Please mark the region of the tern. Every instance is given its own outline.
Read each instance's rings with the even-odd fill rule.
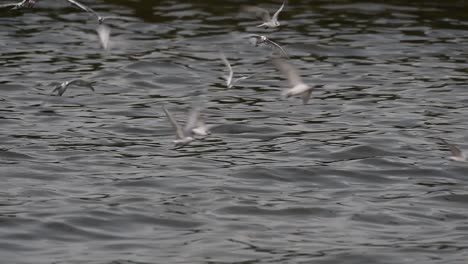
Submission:
[[[243,76],[236,79],[233,79],[233,75],[234,73],[232,68],[229,62],[225,56],[221,51],[220,56],[221,58],[224,63],[228,69],[229,71],[229,75],[223,77],[227,80],[226,81],[227,88],[231,88],[235,85],[241,80],[243,80],[248,78],[251,76]]]
[[[439,138],[443,144],[444,143],[450,150],[452,155],[449,159],[454,161],[463,162],[467,162],[467,158],[466,153],[462,152],[458,147],[454,145],[449,143],[443,139],[441,138]]]
[[[308,103],[311,93],[311,87],[303,82],[301,78],[293,67],[288,63],[283,60],[279,59],[273,59],[273,63],[277,68],[280,71],[288,77],[289,83],[291,87],[289,89],[285,89],[282,93],[282,98],[286,98],[297,95],[302,95],[302,100],[304,105]]]
[[[255,46],[258,47],[260,43],[261,44],[264,44],[271,47],[278,49],[282,55],[283,54],[287,59],[288,56],[284,49],[278,44],[265,36],[261,35],[250,35],[249,37],[252,41]]]
[[[114,16],[101,16],[95,11],[89,7],[74,0],[65,0],[77,7],[93,15],[97,18],[99,24],[102,24],[105,20],[110,19],[129,20],[130,20],[129,18]]]
[[[251,6],[247,6],[243,7],[243,11],[254,13],[258,16],[262,18],[264,23],[261,24],[256,27],[263,27],[263,26],[272,28],[279,27],[280,25],[278,18],[279,13],[283,10],[284,6],[285,6],[286,0],[285,0],[279,9],[274,13],[273,17],[270,17],[270,16],[269,12],[265,9],[259,7]]]
[[[175,130],[176,134],[176,140],[173,141],[176,146],[182,146],[186,145],[195,140],[194,135],[198,135],[205,136],[209,134],[209,127],[205,124],[201,118],[201,108],[195,108],[191,110],[188,120],[184,128],[181,127],[170,112],[163,106],[164,113],[165,112],[166,116]]]
[[[4,4],[0,4],[0,8],[6,8],[19,9],[24,7],[28,8],[32,8],[35,5],[36,1],[34,0],[23,0],[20,2],[16,3]]]
[[[62,96],[66,90],[67,90],[70,85],[85,86],[89,88],[94,92],[95,91],[93,85],[92,87],[91,83],[82,80],[76,79],[74,80],[72,80],[63,82],[55,87],[51,94],[55,93],[56,91],[58,96]]]
[[[270,17],[270,13],[265,9],[259,7],[253,6],[246,6],[242,9],[247,12],[254,13],[263,19],[263,24],[258,25],[257,27],[268,27],[273,28],[278,27],[280,26],[280,22],[278,21],[278,17],[279,13],[283,10],[285,3],[286,5],[286,0],[285,0],[281,6],[272,17]]]

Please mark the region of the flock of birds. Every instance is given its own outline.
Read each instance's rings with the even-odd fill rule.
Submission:
[[[263,35],[257,35],[253,34],[248,36],[251,41],[256,47],[262,44],[269,46],[278,51],[279,55],[271,60],[278,70],[288,77],[290,87],[282,91],[281,95],[282,99],[301,95],[303,104],[307,104],[311,95],[312,87],[304,83],[294,67],[285,60],[288,56],[285,50],[277,43]],[[213,125],[207,125],[203,120],[200,107],[194,107],[189,113],[187,121],[183,129],[167,108],[163,106],[163,110],[174,129],[176,134],[176,139],[173,141],[177,147],[184,146],[195,140],[195,136],[205,136],[209,134]],[[97,19],[98,25],[96,30],[102,47],[107,50],[109,48],[110,30],[104,23],[106,20],[117,19],[131,21],[131,18],[115,16],[102,16],[89,7],[75,0],[64,0],[74,6],[92,15]],[[257,16],[262,18],[263,22],[256,27],[278,28],[281,24],[278,19],[279,15],[285,6],[287,0],[284,0],[279,9],[271,16],[268,10],[254,6],[243,6],[242,11],[255,14]],[[83,80],[70,80],[62,83],[54,87],[51,95],[55,94],[59,96],[63,95],[69,86],[73,85],[89,87],[94,93],[94,88],[91,83]],[[238,78],[234,78],[234,72],[228,60],[224,54],[220,51],[220,58],[226,66],[229,72],[229,76],[224,76],[227,88],[231,88],[241,81],[251,76],[243,76]],[[450,159],[455,161],[464,162],[468,162],[468,155],[460,150],[457,146],[450,144],[442,138],[437,139],[449,148],[452,154]],[[21,2],[8,4],[1,4],[0,9],[5,8],[9,8],[13,10],[24,8],[31,8],[36,4],[38,0],[22,0]]]

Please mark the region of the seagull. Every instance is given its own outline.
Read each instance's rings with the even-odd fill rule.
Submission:
[[[256,27],[263,27],[263,26],[272,28],[279,27],[280,25],[278,18],[279,13],[283,10],[286,0],[284,0],[283,3],[279,9],[274,13],[273,17],[270,17],[270,16],[269,12],[265,9],[259,7],[251,6],[247,6],[243,7],[243,11],[254,13],[258,16],[262,17],[264,23],[261,24]]]
[[[465,153],[461,151],[458,147],[452,144],[449,144],[448,142],[441,138],[439,138],[450,150],[452,155],[449,159],[454,161],[463,162],[467,162],[467,157]]]
[[[226,81],[227,88],[232,88],[238,82],[241,80],[243,80],[248,78],[251,76],[243,76],[233,80],[233,70],[229,62],[225,56],[221,51],[220,56],[221,58],[224,63],[225,64],[229,71],[229,75],[223,77],[227,80]]]
[[[91,83],[82,80],[76,79],[74,80],[72,80],[63,82],[55,87],[51,94],[55,93],[56,91],[58,96],[62,96],[67,89],[69,85],[85,86],[90,88],[93,92],[95,91],[93,85],[92,87]]]
[[[101,16],[95,11],[89,7],[74,0],[65,0],[77,7],[95,16],[96,16],[97,19],[99,24],[102,24],[105,20],[110,19],[129,20],[130,20],[129,18],[114,16],[107,16],[105,17]]]
[[[202,121],[201,116],[201,108],[193,108],[189,114],[189,118],[183,130],[178,123],[174,118],[170,112],[164,107],[162,107],[168,119],[173,127],[176,131],[176,140],[173,141],[176,146],[183,146],[188,144],[195,139],[193,134],[198,135],[205,136],[209,134],[209,127]]]
[[[286,98],[297,95],[302,95],[302,100],[304,105],[308,103],[311,93],[311,87],[303,82],[301,78],[293,67],[288,63],[283,60],[279,59],[273,59],[273,63],[283,74],[287,75],[291,88],[285,89],[282,93],[282,98]]]
[[[0,8],[7,8],[11,7],[13,9],[11,10],[17,9],[24,8],[22,7],[32,8],[36,2],[35,0],[22,0],[22,1],[17,3],[3,4],[0,5]]]
[[[261,35],[250,35],[249,37],[254,45],[256,46],[254,47],[258,47],[259,44],[264,44],[268,46],[276,48],[287,58],[288,56],[284,49],[278,44],[275,42],[269,39],[265,36]]]
[[[109,49],[110,35],[110,28],[103,24],[102,24],[98,26],[96,30],[102,47],[103,47],[104,50],[108,50]]]

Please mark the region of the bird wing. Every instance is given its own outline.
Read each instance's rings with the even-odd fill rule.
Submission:
[[[441,138],[440,139],[450,150],[452,154],[452,156],[461,158],[463,157],[463,153],[462,152],[459,148],[454,145],[449,143],[445,140]]]
[[[69,81],[66,85],[67,88],[70,85],[84,86],[89,88],[94,92],[95,90],[91,83],[83,80],[77,79],[76,79]]]
[[[1,3],[0,8],[5,8],[14,7],[12,8],[18,7],[19,4],[17,3],[12,3],[8,4],[2,4]]]
[[[284,74],[286,75],[289,81],[291,86],[293,87],[301,83],[303,83],[301,78],[297,73],[296,69],[288,63],[281,59],[273,59],[272,61],[273,63],[277,68],[279,70]]]
[[[272,21],[277,21],[278,19],[278,17],[279,13],[283,10],[286,0],[285,0],[281,6],[274,14],[272,18]]]
[[[101,46],[105,49],[103,50],[107,50],[109,49],[110,35],[110,28],[102,24],[98,26],[98,28],[96,29],[100,42]]]
[[[185,133],[190,134],[192,133],[192,129],[196,128],[197,127],[201,124],[203,124],[203,122],[201,119],[201,108],[197,107],[195,107],[190,111],[188,119],[184,129]]]
[[[261,17],[264,22],[267,22],[271,20],[271,18],[269,12],[265,9],[253,6],[243,6],[242,9],[244,12],[255,13],[255,14],[257,17]]]
[[[278,49],[279,49],[282,54],[287,58],[288,58],[288,56],[284,49],[278,44],[275,42],[269,39],[267,39],[265,40],[266,44],[267,44],[277,48]]]
[[[103,19],[101,20],[108,20],[108,19],[112,20],[116,20],[131,21],[135,21],[135,19],[127,17],[115,16],[106,16],[101,18]]]
[[[242,80],[244,80],[250,77],[251,76],[244,76],[240,77],[234,80],[232,83],[233,86],[238,82]]]
[[[179,139],[183,139],[185,136],[184,132],[172,115],[164,106],[163,109],[168,119],[175,130],[176,132],[176,138]]]
[[[99,14],[89,7],[82,4],[74,0],[65,0],[72,4],[81,9],[84,11],[85,11],[94,15],[99,19],[100,18]]]
[[[310,89],[308,90],[304,92],[303,91],[302,98],[303,103],[305,106],[308,102],[309,101],[312,90]]]
[[[55,93],[56,92],[58,93],[56,94],[60,96],[62,95],[64,91],[61,91],[61,89],[62,85],[60,84],[56,86],[55,86],[51,93],[51,95]]]
[[[229,62],[225,56],[224,53],[221,52],[220,55],[221,58],[224,63],[228,69],[229,71],[229,75],[227,79],[228,86],[230,84],[231,84],[233,76],[233,70]]]

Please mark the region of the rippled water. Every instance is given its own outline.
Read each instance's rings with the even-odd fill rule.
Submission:
[[[62,1],[41,0],[34,9],[0,12],[0,128],[1,132],[0,255],[3,263],[415,263],[465,263],[468,258],[467,165],[448,161],[449,150],[435,138],[440,137],[468,149],[467,103],[468,9],[463,1],[395,1],[383,2],[290,0],[280,18],[284,25],[277,30],[256,28],[258,20],[239,12],[239,6],[253,1],[150,1],[85,1],[101,13],[133,17],[136,21],[110,22],[113,45],[108,53],[99,47],[93,18]],[[317,86],[308,105],[302,105],[300,98],[280,99],[280,91],[288,82],[270,63],[271,49],[254,47],[239,35],[261,33],[283,45],[306,82]],[[218,125],[211,135],[178,150],[173,146],[174,133],[162,110],[164,104],[182,121],[193,104],[204,103],[207,122]],[[238,75],[257,74],[233,89],[226,89],[222,77],[226,70],[217,53],[223,49]],[[72,87],[61,97],[48,96],[56,83],[79,77],[94,83],[96,94],[79,87]],[[263,1],[258,4],[274,12],[282,1]]]

